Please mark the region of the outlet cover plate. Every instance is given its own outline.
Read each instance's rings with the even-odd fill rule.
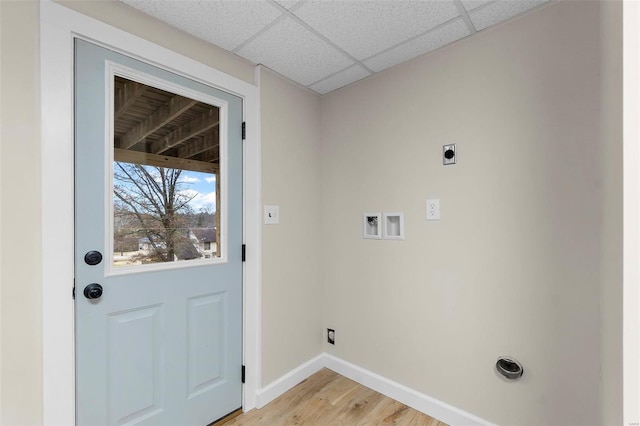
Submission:
[[[440,199],[426,199],[426,220],[430,221],[433,220],[440,220]]]
[[[456,144],[449,144],[443,146],[443,152],[442,150],[443,160],[443,165],[449,165],[456,164],[457,153],[456,150]],[[453,151],[453,155],[451,158],[447,158],[445,154],[449,151]]]

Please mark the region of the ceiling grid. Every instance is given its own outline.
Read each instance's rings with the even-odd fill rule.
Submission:
[[[529,11],[552,0],[184,0],[119,0],[128,5],[208,42],[217,45],[254,63],[263,65],[320,94],[325,94],[388,68],[435,50]]]
[[[456,7],[461,17],[467,26],[471,36],[477,32],[474,25],[469,16],[461,0],[453,0]]]

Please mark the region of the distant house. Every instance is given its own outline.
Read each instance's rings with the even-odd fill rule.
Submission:
[[[191,228],[187,230],[187,238],[181,237],[176,242],[174,260],[188,260],[200,258],[210,258],[215,255],[217,250],[216,237],[216,228]],[[147,236],[138,239],[138,254],[144,256],[149,256],[155,251],[154,246]],[[156,244],[157,249],[162,250],[166,249],[166,244],[160,242]]]
[[[216,234],[216,228],[191,228],[189,231],[189,237],[202,257],[209,258],[217,252]]]
[[[196,248],[191,239],[180,238],[176,243],[174,258],[175,261],[180,260],[189,260],[203,257],[200,251]],[[154,252],[154,246],[147,237],[138,238],[138,251],[140,255],[147,256]],[[165,250],[167,245],[161,242],[156,244],[158,249]]]
[[[197,249],[192,242],[186,239],[181,239],[177,243],[175,251],[174,260],[188,260],[195,259],[203,257],[201,253]]]

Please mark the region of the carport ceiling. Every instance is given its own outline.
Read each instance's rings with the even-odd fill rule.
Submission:
[[[219,166],[219,108],[185,97],[117,76],[114,82],[114,157],[116,161],[198,171],[208,173],[217,173]]]
[[[545,3],[550,0],[424,0],[418,1],[394,0],[119,0],[129,5],[184,31],[236,54],[254,63],[263,65],[321,94],[327,93],[393,66],[430,52],[519,15]]]

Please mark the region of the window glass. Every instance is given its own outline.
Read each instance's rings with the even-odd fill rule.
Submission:
[[[159,89],[116,76],[114,96],[113,231],[113,263],[115,267],[216,258],[221,256],[220,250],[219,108]]]

